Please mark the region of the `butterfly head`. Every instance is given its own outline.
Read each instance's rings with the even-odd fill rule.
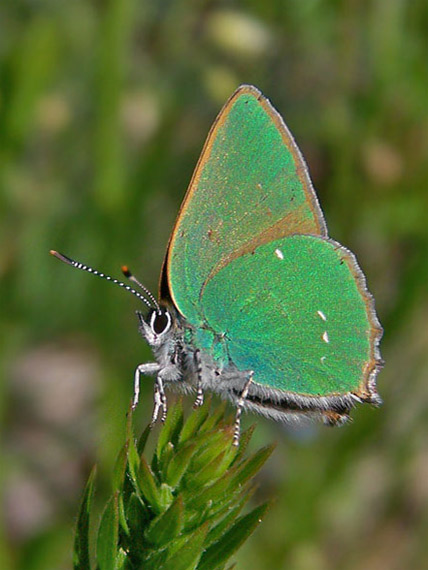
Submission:
[[[147,315],[143,315],[139,310],[137,313],[140,324],[140,331],[150,346],[154,348],[158,348],[163,345],[171,336],[173,329],[173,319],[170,311],[161,305],[156,308],[150,310]]]

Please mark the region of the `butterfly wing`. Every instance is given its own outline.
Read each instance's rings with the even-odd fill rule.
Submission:
[[[242,255],[223,268],[207,283],[202,292],[201,301],[205,321],[218,337],[226,339],[228,356],[239,371],[254,371],[253,384],[309,397],[333,396],[353,393],[365,400],[376,400],[376,392],[373,380],[379,365],[378,344],[382,331],[375,314],[372,296],[367,291],[364,277],[353,254],[332,240],[315,236],[293,235],[257,247],[253,252]]]
[[[325,223],[302,156],[281,117],[257,89],[251,86],[241,86],[227,102],[217,118],[209,134],[173,230],[161,281],[161,297],[171,299],[181,314],[194,323],[200,321],[200,294],[204,284],[229,263],[259,245],[290,234],[302,234],[327,235]]]
[[[367,291],[364,277],[353,255],[340,245],[328,239],[325,223],[303,159],[283,121],[267,100],[254,87],[242,86],[230,98],[212,127],[173,230],[161,278],[161,298],[174,304],[177,309],[198,332],[197,345],[209,351],[221,366],[230,361],[241,372],[254,371],[254,383],[265,395],[270,390],[315,398],[352,393],[369,401],[376,401],[375,377],[379,366],[378,344],[382,332],[374,311],[372,298]]]

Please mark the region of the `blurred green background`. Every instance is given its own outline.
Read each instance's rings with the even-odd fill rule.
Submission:
[[[1,569],[70,569],[74,520],[82,488],[94,461],[99,463],[98,496],[101,502],[109,494],[108,475],[124,436],[124,426],[135,366],[151,357],[137,330],[137,300],[112,287],[60,264],[47,254],[52,247],[116,276],[124,262],[154,291],[171,227],[212,121],[229,95],[243,82],[257,85],[283,115],[307,160],[332,237],[356,252],[376,300],[379,317],[386,331],[381,349],[387,365],[379,377],[379,390],[386,404],[380,409],[357,408],[352,425],[335,431],[321,427],[295,431],[257,418],[256,446],[278,440],[278,448],[261,475],[259,498],[278,497],[268,516],[237,557],[238,569],[425,569],[428,558],[428,293],[428,87],[427,56],[428,3],[421,0],[344,0],[150,1],[124,0],[3,0],[0,7],[0,269],[1,407],[3,434],[1,478],[3,513],[0,547]],[[137,412],[137,430],[148,422],[152,404],[152,380],[143,385],[142,403]]]

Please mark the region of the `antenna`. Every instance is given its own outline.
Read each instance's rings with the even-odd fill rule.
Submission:
[[[159,314],[161,312],[160,307],[156,299],[152,293],[133,275],[127,266],[122,266],[121,268],[122,272],[124,275],[126,277],[131,281],[138,285],[146,294],[156,307]]]
[[[96,270],[89,266],[87,266],[68,257],[54,250],[50,250],[50,254],[57,258],[63,262],[76,268],[90,273],[118,285],[131,293],[142,301],[151,309],[153,309],[153,307],[149,301],[142,294],[123,282],[110,276]],[[145,287],[141,286],[142,288],[154,303],[157,309],[160,310],[159,306],[157,302],[153,296]]]

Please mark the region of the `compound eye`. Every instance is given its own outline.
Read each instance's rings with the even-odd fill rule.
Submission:
[[[158,335],[166,333],[169,329],[171,325],[171,317],[168,311],[161,308],[160,311],[153,311],[150,321],[150,326],[154,333]]]

